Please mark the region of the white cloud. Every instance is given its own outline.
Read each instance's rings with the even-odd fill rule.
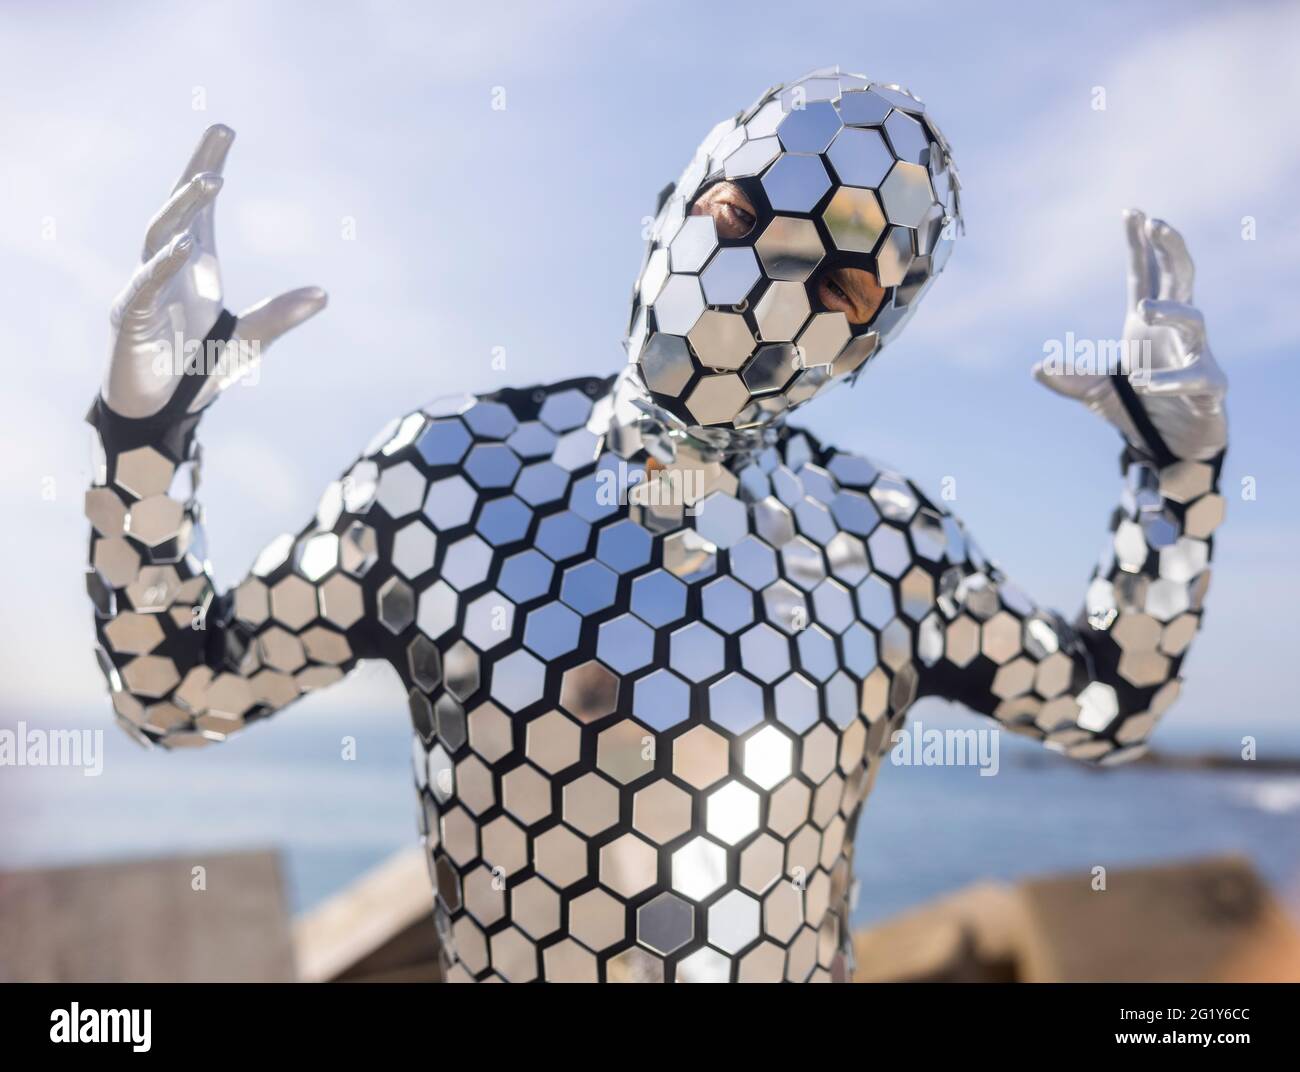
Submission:
[[[1300,40],[1300,9],[1293,6],[1237,8],[1187,23],[1174,24],[1131,38],[1126,49],[1097,71],[1095,84],[1106,89],[1106,111],[1091,110],[1091,86],[1079,81],[1026,123],[991,123],[958,160],[967,189],[969,235],[952,260],[960,285],[946,278],[936,289],[934,307],[909,330],[954,360],[1023,363],[1025,356],[1005,354],[1006,322],[1054,318],[1061,331],[1109,303],[1104,314],[1119,331],[1125,262],[1120,210],[1135,205],[1183,230],[1199,267],[1198,297],[1209,317],[1212,336],[1229,334],[1239,353],[1296,343],[1300,333],[1293,313],[1280,307],[1271,288],[1259,287],[1262,301],[1255,305],[1248,280],[1294,274],[1300,266],[1299,221],[1292,188],[1300,167],[1300,128],[1284,112],[1300,99],[1300,65],[1268,59],[1264,43]],[[1242,242],[1239,222],[1244,214],[1259,217],[1259,240]]]

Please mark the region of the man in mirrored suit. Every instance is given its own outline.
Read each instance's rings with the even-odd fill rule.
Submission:
[[[960,223],[959,186],[949,147],[922,103],[903,89],[828,69],[775,89],[713,130],[660,202],[633,297],[625,368],[617,375],[438,401],[394,419],[328,489],[301,532],[275,538],[232,592],[213,589],[195,494],[201,413],[257,352],[325,306],[320,290],[295,290],[234,316],[224,311],[212,220],[232,131],[211,128],[147,233],[142,266],[115,305],[112,362],[91,414],[98,454],[87,506],[98,651],[120,725],[140,741],[172,748],[215,743],[345,676],[361,659],[387,659],[403,680],[412,717],[415,778],[448,980],[843,980],[849,976],[854,827],[883,755],[918,696],[945,696],[1077,760],[1113,765],[1135,757],[1180,688],[1180,667],[1200,621],[1221,499],[1225,387],[1192,300],[1193,262],[1172,227],[1127,213],[1130,289],[1123,337],[1142,365],[1120,370],[1037,367],[1038,378],[1114,423],[1124,439],[1121,497],[1080,614],[1071,622],[1039,606],[981,552],[960,522],[901,476],[788,423],[788,412],[859,374],[906,322],[943,266]],[[220,360],[169,365],[158,348],[178,336]]]

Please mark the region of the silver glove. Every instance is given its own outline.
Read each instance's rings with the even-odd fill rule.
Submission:
[[[229,127],[215,124],[205,132],[167,201],[150,222],[145,237],[141,264],[116,300],[110,317],[115,339],[101,394],[106,405],[121,417],[142,418],[157,414],[175,393],[183,377],[183,364],[175,358],[178,350],[199,345],[215,323],[223,305],[222,283],[214,236],[214,204],[223,183],[221,171],[235,135]],[[324,290],[307,286],[258,303],[239,314],[235,338],[241,345],[229,351],[256,356],[285,332],[319,312],[328,301]],[[189,407],[191,413],[202,408],[224,388],[252,367],[248,360],[216,367]]]
[[[1175,458],[1206,461],[1225,450],[1227,438],[1224,404],[1227,382],[1210,349],[1201,312],[1193,304],[1194,265],[1181,235],[1163,220],[1148,220],[1139,210],[1128,210],[1124,215],[1130,251],[1127,309],[1123,333],[1126,354],[1143,353],[1140,367],[1127,370],[1127,379],[1153,427]],[[1150,443],[1127,411],[1111,377],[1103,371],[1057,369],[1041,361],[1032,370],[1039,381],[1064,396],[1079,400],[1119,429],[1139,453],[1150,455],[1158,445]]]

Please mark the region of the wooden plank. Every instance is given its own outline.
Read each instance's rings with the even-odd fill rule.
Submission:
[[[438,967],[439,944],[432,917],[433,897],[423,848],[415,846],[388,859],[294,923],[294,943],[300,978],[305,981],[360,981],[364,979],[399,978],[409,981],[436,981],[440,975]]]
[[[273,851],[255,851],[127,861],[0,874],[0,980],[89,982],[288,981],[295,977],[288,915],[278,857]]]

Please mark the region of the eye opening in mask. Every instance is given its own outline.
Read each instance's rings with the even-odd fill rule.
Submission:
[[[709,186],[696,197],[690,208],[690,215],[708,215],[712,217],[719,238],[732,240],[744,238],[751,233],[757,222],[760,211],[753,199],[740,184],[729,180],[719,180]]]
[[[886,293],[874,274],[863,268],[830,265],[822,268],[812,279],[812,294],[823,311],[843,312],[851,325],[862,328],[870,324],[884,304]]]

